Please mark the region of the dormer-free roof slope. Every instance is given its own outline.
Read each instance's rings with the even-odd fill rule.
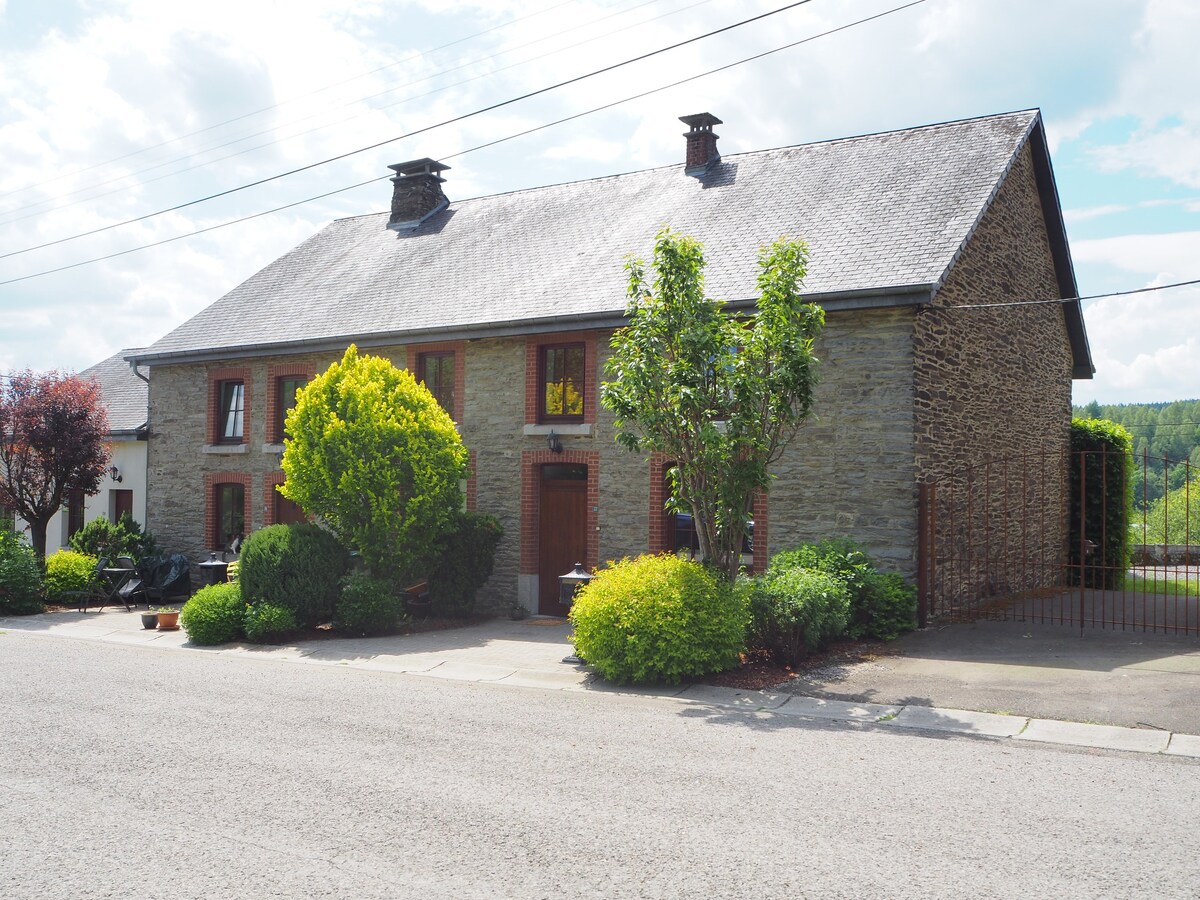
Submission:
[[[80,372],[80,377],[95,380],[99,385],[103,404],[107,412],[109,433],[115,435],[133,435],[144,429],[148,416],[148,384],[135,375],[125,357],[141,353],[141,349],[126,349]]]
[[[804,294],[829,309],[920,303],[931,298],[1031,134],[1045,151],[1039,112],[1029,110],[886,133],[724,156],[699,177],[687,177],[678,165],[449,203],[406,235],[387,229],[387,212],[335,221],[135,357],[143,362],[173,362],[339,348],[352,340],[364,346],[620,324],[626,303],[624,262],[628,255],[647,256],[662,225],[698,238],[706,246],[708,295],[736,302],[754,298],[757,249],[782,235],[805,238],[813,251]],[[1060,275],[1062,296],[1073,296],[1074,284],[1048,162],[1035,157],[1042,196]],[[1078,375],[1092,370],[1080,318],[1073,326],[1068,312]]]

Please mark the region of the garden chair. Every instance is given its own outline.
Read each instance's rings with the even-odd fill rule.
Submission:
[[[78,611],[86,613],[89,606],[94,606],[98,609],[103,607],[109,599],[109,593],[104,589],[105,582],[103,570],[108,567],[109,561],[107,557],[100,557],[95,566],[86,588],[82,590],[66,591],[61,594],[64,601],[69,605],[74,605]]]

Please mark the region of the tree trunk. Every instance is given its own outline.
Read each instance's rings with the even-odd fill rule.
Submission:
[[[31,544],[41,570],[45,571],[48,518],[38,519],[28,519]]]

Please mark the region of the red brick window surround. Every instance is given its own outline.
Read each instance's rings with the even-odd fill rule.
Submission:
[[[477,512],[478,489],[477,474],[477,455],[475,450],[469,450],[469,465],[465,499],[466,505],[466,509],[470,512]]]
[[[591,332],[539,335],[526,340],[526,424],[595,424],[597,407],[596,336]]]
[[[286,477],[284,472],[278,471],[264,474],[263,500],[264,526],[279,524],[288,524],[309,521],[309,517],[298,504],[278,492],[277,487],[285,483]]]
[[[465,384],[465,342],[455,341],[412,345],[406,347],[408,369],[418,381],[424,383],[439,402],[457,424],[462,425]]]
[[[651,456],[649,468],[649,523],[648,548],[650,553],[677,552],[676,517],[665,510],[665,504],[669,494],[667,471],[674,462],[663,454],[655,453]],[[754,495],[751,516],[754,522],[754,531],[752,536],[753,554],[752,569],[756,572],[765,571],[769,558],[768,544],[769,520],[768,495],[759,492]]]
[[[523,451],[522,458],[521,510],[521,545],[520,574],[539,575],[540,497],[540,466],[550,464],[582,464],[587,466],[587,559],[582,561],[588,570],[599,565],[599,451],[565,450],[558,454],[547,450]]]
[[[286,415],[295,403],[295,392],[314,376],[313,366],[305,363],[269,365],[267,373],[268,391],[266,407],[267,443],[283,443],[285,437],[284,426]]]
[[[205,546],[211,550],[220,550],[228,547],[233,537],[243,536],[252,529],[251,510],[249,505],[252,477],[249,473],[236,472],[205,473]]]
[[[208,374],[208,393],[207,444],[244,444],[248,442],[249,427],[251,420],[251,388],[249,367],[211,369]]]

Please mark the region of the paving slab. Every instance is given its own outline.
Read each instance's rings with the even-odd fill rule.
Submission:
[[[589,691],[635,696],[676,698],[690,686],[685,684],[675,685],[628,685],[616,684],[595,678],[591,678],[580,687]]]
[[[689,686],[678,695],[680,699],[750,710],[773,710],[787,702],[791,697],[787,694],[765,691],[741,689],[695,684]]]
[[[586,671],[578,670],[568,670],[556,672],[528,669],[519,669],[510,675],[502,679],[498,683],[507,685],[554,690],[563,690],[578,689],[587,682],[590,676]]]
[[[292,645],[273,646],[238,644],[223,648],[221,653],[256,658],[294,661],[306,657],[312,652],[311,648]]]
[[[1200,758],[1200,736],[1179,734],[1173,734],[1164,754]]]
[[[892,718],[883,720],[883,724],[899,727],[914,728],[964,734],[995,737],[1011,737],[1020,733],[1025,727],[1028,720],[1024,717],[972,711],[919,706],[906,706]]]
[[[1159,753],[1167,749],[1171,734],[1165,731],[1068,722],[1055,720],[1032,719],[1025,731],[1017,737],[1022,740],[1136,752]]]
[[[481,681],[489,682],[501,680],[514,675],[514,668],[449,660],[420,674],[425,676],[451,680],[470,681],[474,682]]]
[[[846,721],[867,722],[871,723],[895,717],[903,707],[886,705],[834,700],[815,697],[793,696],[789,701],[774,710],[778,714],[801,717]]]

